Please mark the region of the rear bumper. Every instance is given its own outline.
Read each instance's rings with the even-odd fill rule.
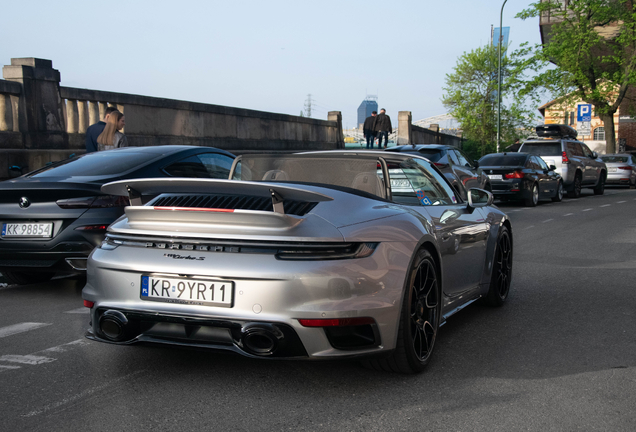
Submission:
[[[495,197],[496,198],[519,199],[523,199],[527,197],[529,193],[526,189],[524,183],[522,179],[514,179],[510,180],[491,180],[492,192]]]
[[[167,259],[162,252],[121,246],[114,250],[95,249],[89,260],[87,283],[83,291],[83,298],[94,303],[91,313],[91,329],[87,337],[99,341],[122,344],[147,342],[235,351],[246,356],[295,358],[304,357],[315,359],[364,357],[384,354],[395,347],[405,279],[412,252],[400,244],[380,243],[374,254],[366,258],[349,260],[301,261],[279,261],[272,255],[210,252],[200,252],[205,261],[178,261]],[[154,273],[183,278],[206,277],[231,282],[234,292],[232,307],[221,307],[151,301],[141,298],[142,275]],[[265,332],[264,341],[276,339],[271,334],[282,334],[292,347],[297,339],[302,350],[278,348],[271,353],[258,353],[248,347],[245,339],[251,328]],[[104,313],[110,310],[123,313],[130,324],[121,338],[109,339],[103,329]],[[304,327],[299,320],[345,319],[359,317],[372,319],[373,323],[338,327]]]
[[[606,180],[606,184],[616,184],[629,185],[633,178],[632,173],[626,173],[608,173],[607,176]]]

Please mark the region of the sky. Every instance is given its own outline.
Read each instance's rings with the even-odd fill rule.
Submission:
[[[378,103],[397,122],[397,111],[412,111],[413,121],[446,113],[441,101],[445,76],[452,72],[459,56],[490,42],[491,24],[498,28],[501,2],[471,0],[367,1],[347,0],[333,1],[171,0],[106,2],[61,0],[57,2],[31,0],[3,2],[0,30],[0,62],[7,66],[14,57],[35,57],[53,60],[53,68],[60,71],[63,86],[127,93],[214,104],[295,115],[299,115],[309,94],[313,102],[312,117],[326,120],[328,111],[342,111],[344,128],[355,127],[358,107],[367,94],[378,95]],[[540,42],[538,18],[524,21],[513,17],[530,4],[531,0],[507,0],[503,15],[503,26],[509,26],[512,49],[525,41],[535,44]]]

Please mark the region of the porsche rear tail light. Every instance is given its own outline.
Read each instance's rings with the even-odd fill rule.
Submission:
[[[504,174],[504,178],[509,179],[520,179],[524,177],[524,174],[522,170],[517,170],[512,173],[510,173]]]
[[[97,208],[103,208],[122,207],[130,205],[127,197],[107,195],[101,195],[103,196],[83,197],[58,200],[56,203],[60,208],[68,209]]]
[[[632,170],[632,167],[630,166],[620,166],[622,167],[617,167],[617,169],[624,170]]]
[[[368,317],[357,317],[355,318],[325,319],[299,319],[300,324],[305,327],[333,327],[356,326],[362,325],[375,324],[375,319]]]
[[[93,308],[94,304],[94,302],[86,300],[83,301],[85,307],[92,308]]]
[[[569,163],[569,159],[565,150],[564,152],[563,150],[562,155],[562,163],[567,164]]]

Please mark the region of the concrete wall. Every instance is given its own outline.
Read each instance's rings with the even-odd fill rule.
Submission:
[[[398,129],[397,144],[402,145],[411,144],[415,145],[420,144],[437,144],[450,145],[458,148],[462,147],[463,139],[456,136],[442,133],[438,130],[434,130],[421,127],[412,124],[412,114],[408,111],[400,111],[398,114]]]
[[[4,80],[0,80],[0,179],[9,177],[8,168],[14,165],[23,167],[24,172],[38,168],[49,162],[64,159],[74,153],[79,154],[85,151],[85,130],[102,117],[107,106],[116,106],[126,117],[125,133],[131,146],[170,145],[193,145],[218,147],[237,154],[249,152],[278,152],[345,148],[341,114],[337,111],[328,113],[328,121],[231,107],[136,95],[59,86],[61,73],[53,68],[50,60],[22,58],[11,60],[11,65],[3,67]]]

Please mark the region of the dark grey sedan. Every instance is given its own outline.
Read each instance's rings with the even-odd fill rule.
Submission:
[[[56,274],[72,274],[85,272],[87,258],[91,251],[102,242],[109,224],[121,216],[129,203],[127,198],[102,193],[100,189],[103,184],[117,180],[154,177],[227,178],[235,156],[225,151],[209,147],[181,146],[157,146],[153,147],[130,147],[82,155],[52,164],[17,178],[0,183],[0,271],[11,283],[24,284],[46,281]]]
[[[562,201],[564,191],[562,178],[555,170],[554,165],[548,166],[541,157],[526,153],[494,153],[482,157],[479,162],[483,170],[490,178],[493,189],[493,195],[497,198],[505,200],[523,200],[526,206],[536,206],[540,199],[550,199],[556,202]]]
[[[482,172],[477,162],[472,160],[461,150],[449,145],[427,144],[421,144],[419,145],[411,145],[397,146],[385,150],[387,151],[411,154],[421,156],[426,158],[430,161],[444,174],[455,190],[459,193],[463,200],[467,200],[467,190],[474,188],[480,188],[488,191],[492,191],[491,183],[487,175]]]

